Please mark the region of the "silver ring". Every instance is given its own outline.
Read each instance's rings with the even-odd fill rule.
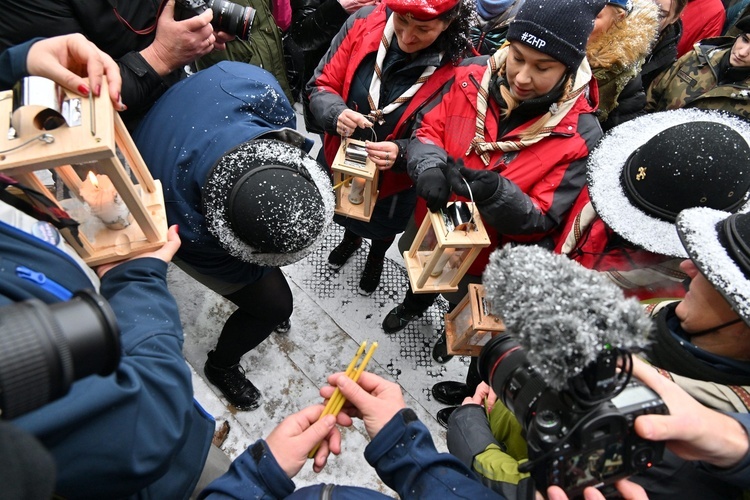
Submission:
[[[389,167],[390,167],[391,162],[388,160],[386,160],[386,165],[384,166]]]
[[[390,159],[390,153],[388,152],[386,152],[386,161],[389,161]]]

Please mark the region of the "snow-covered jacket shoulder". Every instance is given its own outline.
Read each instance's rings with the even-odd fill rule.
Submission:
[[[693,50],[687,53],[679,59],[656,79],[648,90],[646,111],[660,111],[691,107],[724,111],[750,119],[750,77],[740,82],[719,84],[717,79],[719,63],[732,46],[735,40],[733,37],[720,37],[704,40],[696,44]]]
[[[635,0],[633,10],[622,22],[614,24],[609,30],[587,45],[586,55],[599,88],[599,106],[597,114],[605,130],[637,116],[646,105],[645,95],[639,75],[642,66],[660,32],[657,6],[651,0]]]
[[[411,409],[403,409],[386,424],[365,449],[365,457],[369,464],[375,468],[380,478],[403,499],[450,498],[500,499],[504,497],[483,486],[469,469],[451,454],[437,452],[428,430]],[[210,484],[200,495],[200,499],[279,498],[300,499],[379,499],[392,498],[377,491],[358,487],[319,484],[305,487],[295,491],[295,486],[278,464],[264,440],[259,440],[236,459],[227,473]]]
[[[310,110],[326,133],[324,140],[325,156],[330,166],[340,145],[340,138],[336,130],[337,117],[347,108],[346,102],[356,73],[364,58],[370,54],[377,52],[388,18],[391,14],[383,2],[373,8],[362,8],[349,18],[334,39],[329,50],[319,64],[306,88],[310,101]],[[452,78],[454,68],[450,61],[444,61],[409,101],[393,132],[387,137],[377,140],[390,140],[408,138],[418,111],[440,97],[444,91],[443,85]],[[384,198],[409,187],[412,181],[406,173],[390,170],[381,173],[379,198]]]
[[[490,246],[482,251],[469,270],[470,274],[481,275],[492,249],[510,242],[542,244],[551,249],[559,236],[559,225],[579,194],[585,183],[585,166],[588,155],[602,135],[601,127],[593,113],[598,102],[596,82],[592,79],[587,90],[581,93],[573,106],[548,137],[517,152],[492,151],[488,167],[476,154],[466,155],[467,149],[475,135],[478,93],[488,58],[484,56],[465,60],[455,68],[455,80],[442,100],[423,114],[408,150],[410,176],[416,180],[423,171],[430,168],[444,168],[448,154],[455,158],[462,158],[468,168],[493,170],[511,181],[512,191],[497,192],[478,207],[492,242]],[[499,138],[499,105],[491,98],[485,125],[485,140],[491,142],[501,139],[505,141],[520,139],[521,134],[537,120],[537,116]],[[419,224],[427,212],[424,199],[417,198],[416,219]]]
[[[194,405],[191,374],[182,354],[183,334],[176,303],[166,287],[167,264],[158,259],[142,258],[120,264],[106,273],[101,282],[100,292],[114,310],[121,333],[122,357],[117,370],[107,377],[90,376],[75,382],[67,395],[17,419],[12,423],[36,436],[52,454],[57,465],[56,493],[66,498],[187,498],[196,484],[212,439],[214,420]],[[69,256],[56,247],[0,221],[0,304],[35,298],[50,303],[59,301],[44,289],[18,277],[17,266],[25,266],[73,292],[91,285],[86,275]]]
[[[562,234],[555,251],[563,254],[587,268],[601,272],[609,279],[622,288],[626,296],[633,296],[641,300],[656,298],[682,298],[685,292],[681,282],[688,277],[679,270],[679,264],[683,260],[657,254],[635,247],[614,233],[601,219],[596,213],[590,200],[588,190],[585,186],[567,217]]]

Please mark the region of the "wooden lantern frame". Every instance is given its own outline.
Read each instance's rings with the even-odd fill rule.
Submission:
[[[91,215],[78,219],[80,244],[67,229],[60,231],[66,240],[79,254],[88,265],[94,266],[126,259],[132,256],[161,248],[167,240],[167,222],[161,183],[152,177],[119,115],[115,110],[106,91],[99,97],[84,98],[65,91],[70,99],[81,99],[81,125],[73,127],[64,125],[53,130],[43,131],[33,124],[33,116],[23,116],[23,108],[19,108],[22,130],[35,130],[35,134],[9,139],[10,124],[0,131],[0,152],[0,168],[1,172],[44,194],[58,207],[66,209],[65,202],[74,202],[73,199],[58,201],[34,173],[39,170],[53,169],[69,190],[81,203],[80,190],[83,181],[71,165],[84,163],[89,170],[108,176],[134,219],[134,223],[122,230],[109,230]],[[0,116],[10,116],[12,109],[12,91],[0,92]],[[117,156],[117,147],[128,163],[138,183],[134,183]],[[38,140],[44,133],[55,138],[50,144]],[[107,83],[103,80],[102,88],[107,89]]]
[[[458,284],[483,248],[488,247],[491,243],[475,204],[466,202],[472,216],[472,220],[465,229],[450,230],[446,225],[442,211],[434,212],[428,211],[409,250],[403,253],[411,288],[414,293],[446,293],[458,291]],[[458,268],[449,272],[444,272],[437,276],[431,275],[445,253],[451,249],[468,251]],[[429,251],[419,250],[428,234],[434,234],[436,238],[436,247]]]
[[[332,167],[335,196],[336,203],[334,212],[337,214],[368,222],[371,218],[378,195],[378,168],[368,156],[364,163],[353,161],[347,154],[347,147],[352,145],[364,148],[365,142],[348,138],[341,141],[341,145],[334,160]],[[363,193],[364,201],[360,204],[354,204],[349,201],[349,194],[352,188],[352,181],[356,178],[364,179],[365,184]]]
[[[455,355],[479,356],[482,348],[490,339],[500,333],[505,332],[505,326],[501,318],[492,314],[491,305],[486,299],[484,286],[477,284],[469,284],[467,294],[454,310],[445,315],[445,329],[448,354]]]

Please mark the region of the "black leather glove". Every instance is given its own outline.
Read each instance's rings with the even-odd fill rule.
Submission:
[[[446,207],[451,192],[449,183],[445,176],[440,168],[429,168],[421,173],[418,178],[416,188],[418,195],[426,200],[427,207],[430,211],[435,212]]]
[[[465,167],[462,159],[454,160],[448,157],[448,179],[453,190],[458,195],[472,200],[475,202],[482,202],[487,200],[497,191],[499,180],[499,174],[493,171],[472,169]]]

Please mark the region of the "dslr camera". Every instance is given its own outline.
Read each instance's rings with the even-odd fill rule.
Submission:
[[[114,313],[106,300],[98,294],[85,290],[75,293],[71,300],[48,305],[37,299],[14,303],[0,308],[0,419],[13,419],[59,398],[66,394],[74,381],[93,374],[108,375],[117,368],[120,358],[120,333]]]
[[[211,23],[215,30],[225,32],[247,41],[250,37],[250,30],[256,13],[255,9],[249,6],[245,7],[228,0],[176,0],[175,7],[175,20],[183,20],[200,14],[209,9],[213,10],[213,17]]]
[[[522,347],[506,333],[492,338],[481,351],[478,364],[482,379],[491,386],[497,395],[514,414],[524,430],[530,460],[518,469],[523,472],[530,472],[538,491],[545,491],[549,485],[558,485],[572,498],[582,495],[583,490],[589,486],[601,487],[647,469],[662,459],[664,443],[644,440],[634,432],[634,422],[637,416],[644,414],[668,414],[668,408],[656,393],[631,377],[632,361],[629,352],[607,346],[584,370],[568,379],[561,390],[552,389],[530,364]]]

